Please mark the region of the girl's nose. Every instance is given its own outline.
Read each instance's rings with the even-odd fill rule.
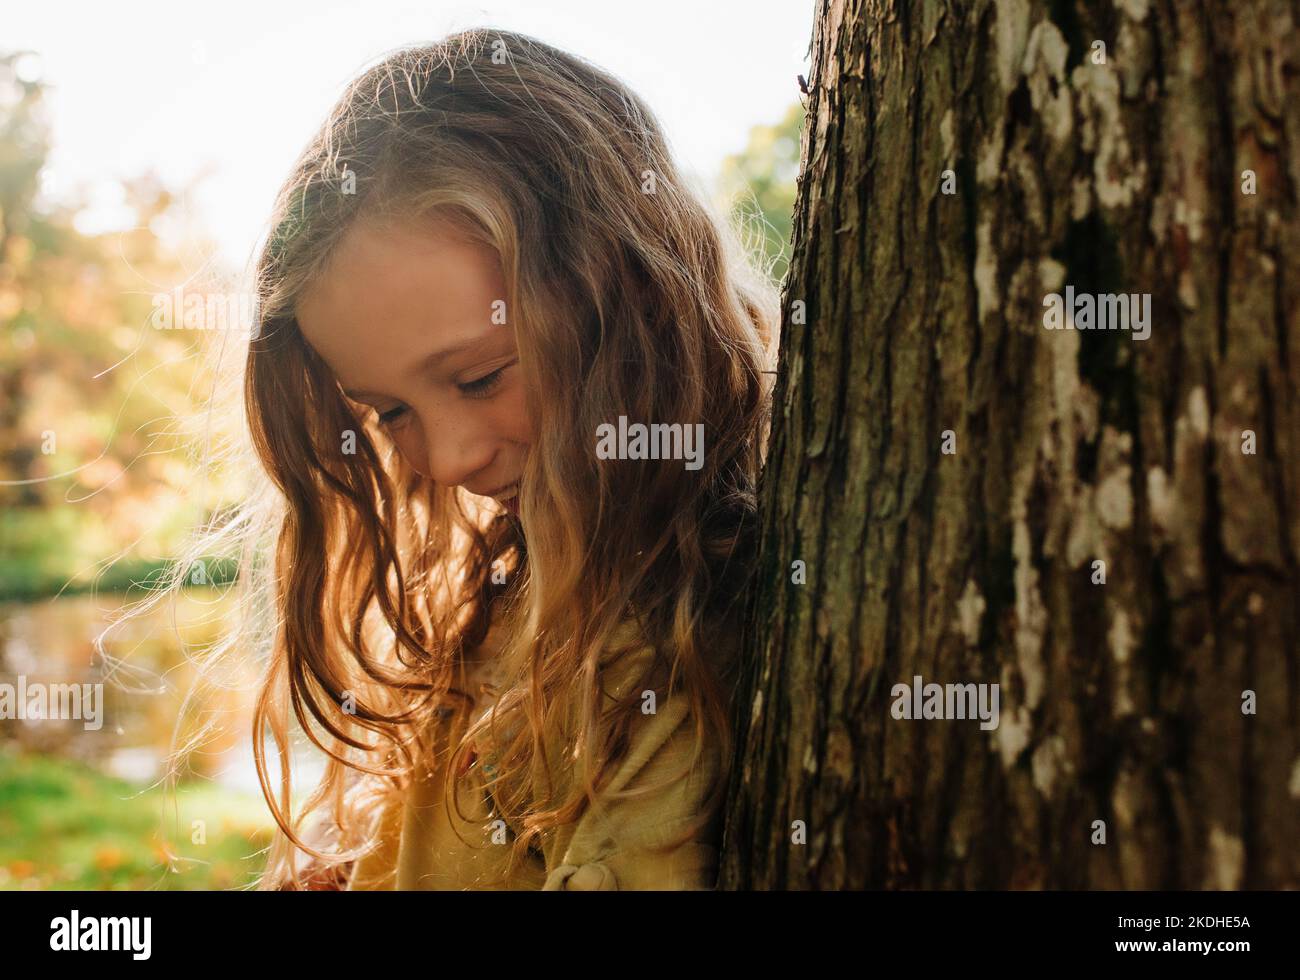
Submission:
[[[450,487],[464,485],[491,463],[493,449],[485,442],[475,440],[469,428],[453,419],[444,419],[434,423],[422,422],[417,457],[424,461],[425,470],[424,475],[440,486]]]

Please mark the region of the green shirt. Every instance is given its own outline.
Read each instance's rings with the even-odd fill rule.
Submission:
[[[355,890],[470,890],[490,887],[526,890],[667,890],[714,888],[721,828],[716,810],[691,840],[664,849],[698,813],[721,769],[717,747],[707,746],[695,768],[686,776],[645,796],[609,801],[609,793],[662,784],[687,766],[694,746],[695,725],[685,692],[658,701],[655,713],[636,716],[629,749],[595,799],[577,820],[543,836],[542,853],[530,851],[528,865],[516,868],[504,884],[483,884],[484,879],[503,873],[514,834],[492,813],[488,783],[492,774],[491,764],[480,757],[456,784],[463,819],[443,805],[446,753],[413,781],[404,798],[394,801],[379,815],[375,849],[356,862],[348,888]],[[654,653],[652,646],[632,650],[602,670],[602,685],[611,695],[620,696],[640,680]],[[492,708],[490,702],[436,720],[445,734],[459,735],[457,726],[482,717]],[[500,676],[490,656],[467,670],[470,692]],[[563,746],[548,746],[548,759],[565,757]],[[445,739],[435,743],[446,747],[456,743]]]

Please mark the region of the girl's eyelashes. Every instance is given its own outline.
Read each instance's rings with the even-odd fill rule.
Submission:
[[[380,424],[386,426],[397,420],[407,410],[406,406],[398,406],[385,412],[378,413],[378,420]]]
[[[477,398],[486,398],[498,387],[502,380],[503,372],[511,365],[507,364],[474,381],[458,384],[457,386],[466,397]]]
[[[456,384],[458,388],[466,397],[479,399],[490,397],[502,382],[504,371],[515,362],[511,362],[474,381]],[[384,426],[390,426],[404,416],[408,409],[406,405],[399,405],[382,413],[376,410],[379,423]]]

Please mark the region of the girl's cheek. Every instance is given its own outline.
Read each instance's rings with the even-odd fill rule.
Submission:
[[[427,459],[423,446],[423,441],[416,426],[408,423],[401,431],[393,434],[393,439],[399,452],[408,466],[422,477],[429,478],[427,470]]]
[[[533,426],[534,420],[528,409],[525,389],[521,383],[512,388],[503,404],[505,411],[501,420],[502,430],[510,441],[527,445],[533,442],[535,434]]]

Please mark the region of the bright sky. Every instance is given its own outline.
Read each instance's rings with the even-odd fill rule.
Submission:
[[[42,3],[2,0],[0,47],[37,51],[39,74],[50,86],[54,146],[43,192],[61,199],[84,188],[96,204],[84,215],[83,230],[96,231],[121,225],[121,208],[110,192],[113,179],[152,171],[174,188],[207,174],[186,202],[198,222],[216,237],[225,259],[243,268],[262,233],[278,183],[350,78],[386,51],[473,26],[496,26],[527,33],[583,56],[628,81],[651,105],[664,125],[680,164],[700,181],[710,181],[724,157],[743,148],[751,125],[776,123],[799,94],[796,75],[807,75],[814,0],[494,0],[478,3],[455,0],[224,0],[220,3],[178,3],[174,0]]]

